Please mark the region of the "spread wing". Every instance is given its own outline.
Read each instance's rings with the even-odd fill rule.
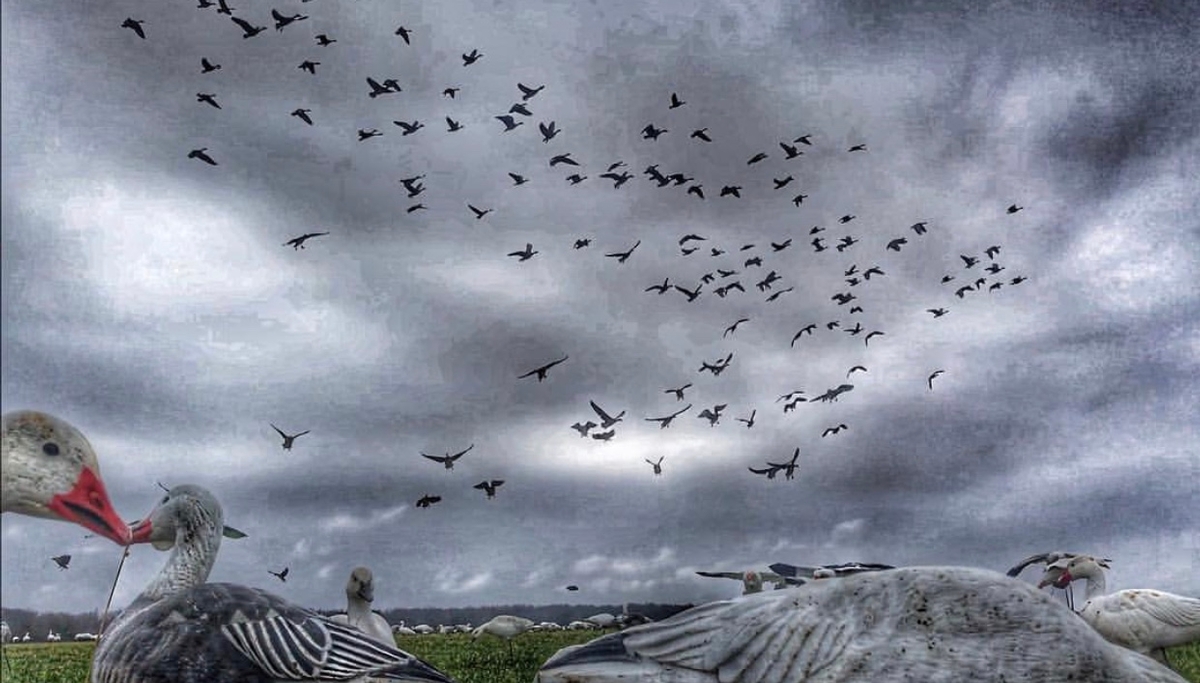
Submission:
[[[604,421],[611,421],[612,418],[601,408],[593,401],[589,401],[590,405],[599,417]]]
[[[444,456],[435,456],[421,453],[422,456],[433,461],[441,463],[445,462],[447,458]]]

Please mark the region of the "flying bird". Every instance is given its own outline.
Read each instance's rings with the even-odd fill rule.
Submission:
[[[799,194],[792,198],[792,202],[793,204],[798,207],[802,204],[804,199],[808,198],[808,195],[803,194]],[[810,232],[810,234],[816,234],[811,232]]]
[[[651,461],[648,459],[643,459],[652,466],[654,475],[658,476],[662,474],[661,464],[665,456],[660,456],[657,462]]]
[[[549,166],[553,167],[558,164],[565,164],[573,166],[581,166],[578,162],[571,158],[570,153],[567,153],[556,155],[550,159]]]
[[[452,470],[456,461],[473,448],[475,444],[471,444],[468,448],[451,455],[448,451],[444,456],[435,456],[426,454],[422,452],[421,455],[429,460],[442,463],[447,470]]]
[[[949,311],[947,309],[938,307],[940,308],[935,308],[927,309],[927,312],[931,313],[935,319],[944,315]]]
[[[294,250],[305,249],[304,242],[312,238],[313,238],[330,234],[329,232],[319,232],[317,233],[307,233],[291,239],[284,243],[284,246],[292,246]]]
[[[690,135],[691,138],[696,138],[706,142],[712,142],[711,138],[707,135],[707,128],[703,128],[693,131]]]
[[[939,369],[930,374],[927,379],[929,390],[933,390],[933,380],[937,377],[943,374],[944,370]]]
[[[308,16],[299,14],[298,13],[290,16],[281,15],[277,10],[273,9],[271,11],[272,16],[275,21],[275,27],[278,32],[282,32],[286,26],[297,21],[308,19]]]
[[[531,88],[520,83],[516,85],[521,92],[523,101],[527,101],[542,91],[547,86],[543,85],[535,88]]]
[[[299,64],[297,68],[308,72],[313,75],[315,75],[315,70],[316,66],[320,65],[320,62],[315,62],[308,60],[306,60]]]
[[[462,54],[463,66],[465,67],[473,64],[484,55],[474,48],[470,53],[466,53]]]
[[[576,239],[572,247],[577,250],[583,248],[590,246],[591,242],[591,238],[579,238],[581,239]]]
[[[455,132],[461,130],[464,126],[459,122],[455,120],[448,116],[446,116],[445,119],[448,128],[446,132]]]
[[[927,231],[926,222],[922,222],[914,223],[910,227],[916,235],[924,235]]]
[[[615,434],[615,430],[611,429],[603,432],[598,432],[591,435],[593,439],[607,442],[612,439]]]
[[[669,427],[675,418],[682,414],[691,408],[693,404],[688,404],[687,406],[667,416],[654,418],[644,418],[645,421],[660,422],[660,429],[664,429]]]
[[[411,123],[403,121],[394,120],[393,123],[402,129],[402,136],[407,136],[415,132],[425,125],[419,121],[415,120]]]
[[[657,128],[652,124],[648,124],[641,131],[643,139],[648,139],[657,140],[658,137],[668,131],[667,129]]]
[[[835,426],[831,427],[825,429],[822,434],[822,438],[823,438],[831,434],[838,434],[840,431],[848,429],[848,425],[842,423]]]
[[[765,475],[769,479],[774,479],[781,468],[769,466],[765,468],[760,468],[748,467],[749,471],[755,474]]]
[[[869,340],[873,337],[877,336],[881,336],[885,334],[884,332],[876,330],[868,333],[864,338],[864,344],[869,346]]]
[[[480,209],[470,204],[467,205],[472,212],[475,216],[477,220],[479,220],[489,213],[493,211],[493,209]]]
[[[65,570],[69,568],[69,564],[71,560],[71,555],[67,554],[66,554],[50,558],[56,563],[60,570]]]
[[[202,73],[210,73],[217,70],[219,70],[223,67],[219,64],[213,64],[206,58],[201,58]]]
[[[284,567],[281,571],[277,572],[269,570],[267,569],[268,573],[278,578],[282,582],[286,582],[286,578],[289,572],[289,567]]]
[[[525,116],[532,116],[532,112],[522,103],[513,103],[507,113],[512,114],[519,114]]]
[[[567,360],[569,356],[565,355],[562,358],[548,363],[532,370],[519,376],[518,379],[522,379],[528,377],[536,375],[537,377],[537,381],[540,382],[546,379],[547,371],[553,367]]]
[[[748,429],[753,427],[755,423],[756,409],[752,409],[751,414],[746,418],[737,417],[735,420],[744,423]]]
[[[599,177],[609,179],[614,181],[614,189],[619,188],[634,177],[633,174],[627,172],[618,174],[613,172],[607,172],[599,175]]]
[[[566,591],[578,591],[579,589],[580,588],[576,585],[572,584],[565,587]]]
[[[798,467],[797,463],[800,447],[796,447],[790,460],[786,463],[776,463],[768,461],[767,464],[771,467],[784,471],[785,479],[789,480],[793,479],[795,471]]]
[[[764,152],[759,152],[753,156],[747,161],[747,165],[752,165],[756,163],[760,162],[768,158],[768,154]]]
[[[793,291],[795,288],[790,286],[786,288],[775,292],[768,296],[765,300],[768,303],[773,302],[781,296],[786,293]]]
[[[243,32],[243,39],[248,39],[266,30],[266,26],[255,26],[247,21],[235,16],[230,16],[232,21],[242,28]]]
[[[516,121],[512,115],[506,114],[493,117],[500,121],[505,125],[505,130],[502,132],[508,132],[525,123],[521,121]]]
[[[727,407],[727,404],[717,404],[711,409],[706,408],[699,413],[697,417],[708,420],[711,427],[718,423],[721,416],[721,412]]]
[[[591,407],[601,420],[600,429],[607,429],[611,427],[622,420],[626,411],[623,410],[615,416],[611,416],[606,412],[593,400],[589,401]]]
[[[1013,214],[1023,209],[1024,207],[1015,204],[1011,204],[1007,209],[1007,214]]]
[[[847,378],[856,371],[867,372],[867,367],[860,365],[855,365],[848,370],[847,374]]]
[[[662,285],[652,285],[643,290],[646,292],[655,292],[661,296],[671,289],[669,278],[664,278]]]
[[[371,138],[380,136],[383,134],[376,129],[372,129],[368,130],[364,129],[357,129],[358,141],[364,141]]]
[[[778,144],[785,153],[785,159],[792,159],[804,154],[800,152],[797,147],[781,142]]]
[[[221,109],[215,98],[215,94],[209,93],[196,93],[197,102],[201,102],[206,103],[215,108]]]
[[[188,154],[188,158],[192,158],[200,160],[210,165],[215,166],[219,164],[206,153],[207,148],[201,148],[190,151]]]
[[[577,430],[582,438],[588,436],[588,431],[593,428],[599,426],[594,422],[590,420],[583,423],[577,422],[572,425],[571,428]]]
[[[965,268],[970,268],[974,266],[978,263],[979,259],[975,257],[964,255],[960,255],[960,257],[963,261],[965,265]]]
[[[485,491],[487,499],[494,498],[497,489],[504,484],[504,480],[485,480],[473,486],[473,488]]]
[[[749,318],[740,318],[732,324],[725,329],[723,334],[723,338],[732,333],[736,331],[737,327],[741,324],[750,320]]]
[[[136,20],[132,18],[126,18],[120,27],[128,28],[134,31],[143,41],[146,37],[144,30],[141,25],[146,22],[143,20]]]
[[[687,103],[679,99],[677,93],[672,92],[670,96],[670,102],[669,109],[674,109],[682,106]]]
[[[897,252],[901,252],[901,245],[907,244],[907,240],[904,236],[899,238],[896,238],[888,242],[886,248]]]
[[[406,44],[411,44],[410,40],[411,30],[403,26],[399,26],[395,31],[394,34],[399,35]]]
[[[774,189],[778,190],[781,189],[789,184],[794,180],[794,176],[789,175],[784,178],[780,179],[772,179],[774,184]]]
[[[587,179],[587,176],[583,176],[577,173],[566,177],[565,179],[573,185],[577,185]]]
[[[547,143],[562,131],[556,127],[556,121],[551,121],[548,123],[539,123],[539,130],[543,137],[543,142]]]
[[[861,151],[866,151],[867,149],[866,144],[856,144],[848,149],[848,152]]]
[[[811,323],[798,331],[793,337],[791,341],[791,347],[794,347],[797,340],[803,335],[807,333],[811,336],[813,332],[816,328],[818,324]]]
[[[456,93],[462,88],[450,87],[446,87],[442,93],[444,97],[450,97],[451,99],[455,99]]]
[[[527,243],[524,250],[522,252],[521,250],[508,253],[507,256],[518,258],[519,262],[523,262],[532,258],[536,254],[540,252],[532,249],[532,243]]]
[[[299,437],[308,434],[311,430],[307,430],[291,435],[287,434],[274,425],[269,423],[273,428],[283,439],[282,446],[283,450],[291,450],[295,440]]]
[[[731,186],[727,185],[723,186],[719,194],[720,197],[731,195],[739,198],[741,197],[740,192],[741,186]]]
[[[811,146],[812,144],[810,140],[811,134],[807,134],[799,137],[793,140],[793,142],[807,145]]]
[[[508,175],[512,178],[514,186],[519,186],[529,181],[525,176],[523,176],[515,173],[509,172]]]
[[[421,508],[428,508],[442,500],[441,496],[430,495],[426,494],[421,497],[416,503],[416,507]]]
[[[632,254],[640,244],[640,238],[631,248],[624,252],[617,252],[606,254],[605,257],[616,258],[618,263],[624,263]]]
[[[684,394],[685,390],[691,387],[693,383],[688,383],[678,388],[664,390],[663,394],[664,393],[674,394],[678,402],[684,400]]]
[[[780,243],[771,242],[770,245],[775,252],[781,251],[785,249],[791,245],[793,239],[789,238]]]
[[[298,108],[291,112],[291,115],[298,118],[311,126],[313,122],[309,114],[312,110],[303,108]]]

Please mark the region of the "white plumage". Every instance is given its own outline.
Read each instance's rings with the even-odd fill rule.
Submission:
[[[1094,683],[1184,683],[1183,678],[1151,659],[1107,642],[1075,615],[1032,586],[986,570],[955,567],[912,567],[852,575],[836,581],[816,581],[796,588],[760,593],[699,606],[658,622],[634,627],[559,652],[541,667],[537,683],[841,683],[1013,681],[1040,682],[1073,680]]]
[[[1080,616],[1108,641],[1141,653],[1148,654],[1166,663],[1165,648],[1200,642],[1200,599],[1149,589],[1129,589],[1107,594],[1103,569],[1094,557],[1079,555],[1066,560],[1060,574],[1068,581],[1087,579],[1086,601],[1079,612]],[[1055,569],[1053,564],[1047,571],[1046,583]]]
[[[370,635],[380,642],[390,646],[396,645],[391,628],[384,617],[370,610],[374,594],[373,585],[373,574],[369,568],[359,566],[352,571],[345,588],[348,605],[346,614],[331,615],[332,620],[348,624]]]
[[[534,626],[534,622],[525,618],[509,615],[499,615],[486,622],[472,631],[472,639],[478,639],[481,635],[488,634],[501,638],[507,641],[529,630]]]

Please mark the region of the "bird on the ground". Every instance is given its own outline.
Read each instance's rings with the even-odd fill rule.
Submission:
[[[308,240],[313,238],[330,234],[328,231],[324,232],[307,233],[291,239],[282,244],[285,246],[292,246],[294,250],[305,249],[304,243]]]
[[[471,444],[468,448],[453,454],[447,453],[443,456],[439,456],[429,455],[422,452],[420,453],[423,457],[432,461],[442,463],[447,470],[452,470],[456,461],[474,448],[474,444]]]
[[[485,480],[473,486],[473,488],[484,491],[486,495],[486,498],[491,499],[495,496],[497,489],[504,484],[504,480],[496,480]]]
[[[311,430],[305,430],[295,434],[287,434],[274,425],[269,423],[276,432],[283,438],[282,445],[282,450],[291,450],[295,440],[301,436],[308,434]]]
[[[1006,571],[1006,575],[1015,578],[1029,565],[1040,563],[1044,565],[1044,572],[1039,582],[1041,587],[1048,585],[1063,590],[1067,605],[1070,609],[1074,610],[1072,589],[1070,580],[1064,576],[1066,562],[1080,554],[1061,551],[1053,551],[1044,553],[1039,553],[1026,558]],[[1098,560],[1102,567],[1108,567],[1110,560],[1106,559]]]
[[[486,634],[501,638],[508,643],[510,657],[512,653],[512,639],[533,628],[535,624],[532,620],[510,615],[498,615],[471,631],[473,640],[477,640],[481,636]]]
[[[345,614],[337,614],[329,616],[332,621],[354,627],[370,636],[379,642],[389,646],[394,646],[395,642],[391,627],[383,616],[371,610],[371,604],[374,599],[374,589],[373,574],[369,568],[360,566],[353,569],[345,587],[345,593],[347,597],[347,610]]]
[[[566,361],[570,356],[565,355],[561,358],[550,362],[523,374],[517,377],[520,379],[536,375],[538,383],[547,378],[547,372],[552,368],[561,363]]]
[[[704,604],[659,621],[607,635],[583,645],[561,649],[539,668],[534,683],[645,683],[668,680],[701,683],[791,683],[818,678],[828,682],[926,680],[937,678],[949,681],[1088,681],[1092,683],[1183,683],[1184,679],[1150,658],[1105,641],[1081,619],[1029,585],[984,569],[940,567],[913,567],[857,573],[837,580],[813,581],[803,586]]]

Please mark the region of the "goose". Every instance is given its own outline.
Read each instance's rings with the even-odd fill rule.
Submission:
[[[265,683],[283,680],[336,681],[367,675],[390,680],[430,683],[453,683],[451,678],[420,659],[393,646],[381,644],[362,631],[333,620],[260,589],[229,583],[205,583],[220,550],[223,515],[220,504],[210,491],[194,485],[178,485],[170,490],[147,517],[132,526],[133,543],[151,543],[156,549],[172,551],[163,569],[108,628],[95,651],[91,680],[95,683],[135,683],[205,681],[212,683]]]
[[[117,515],[101,477],[96,455],[91,445],[79,430],[64,420],[43,412],[24,410],[4,414],[2,418],[2,465],[0,479],[0,511],[75,523],[120,545],[127,545],[130,540],[129,526]]]
[[[357,628],[379,642],[389,646],[394,646],[395,642],[391,628],[383,617],[370,609],[374,594],[373,585],[373,574],[369,568],[360,566],[353,569],[345,587],[347,599],[347,613],[330,616],[331,620]]]
[[[823,683],[926,681],[1088,681],[1092,683],[1183,683],[1183,678],[1149,658],[1107,642],[1073,614],[1034,587],[987,570],[959,567],[912,567],[851,575],[836,581],[814,581],[798,587],[755,594],[700,605],[665,620],[634,627],[556,653],[538,670],[537,683],[636,683],[667,680],[682,683],[794,683],[819,680]]]
[[[697,571],[697,575],[709,578],[725,578],[739,580],[743,583],[743,596],[762,592],[764,582],[772,583],[778,588],[788,583],[796,584],[800,580],[788,578],[772,572],[760,572],[753,570],[748,570],[743,572],[734,571],[726,572],[719,572]]]
[[[213,166],[219,165],[211,156],[206,153],[208,149],[205,147],[192,150],[188,153],[187,157],[197,159]]]
[[[146,22],[143,20],[136,20],[132,18],[126,18],[120,27],[128,28],[134,31],[143,41],[146,37],[144,30],[141,25]]]
[[[486,634],[501,638],[507,642],[510,654],[512,653],[512,638],[530,630],[536,624],[532,620],[512,615],[498,615],[471,631],[472,639],[476,640]]]
[[[1087,555],[1075,555],[1048,566],[1039,587],[1052,584],[1070,583],[1078,579],[1087,579],[1086,601],[1078,613],[1093,629],[1110,642],[1143,654],[1148,654],[1167,665],[1166,648],[1200,642],[1200,599],[1149,589],[1128,589],[1105,595],[1106,584],[1101,560]],[[1055,576],[1057,567],[1061,567],[1061,581]]]

